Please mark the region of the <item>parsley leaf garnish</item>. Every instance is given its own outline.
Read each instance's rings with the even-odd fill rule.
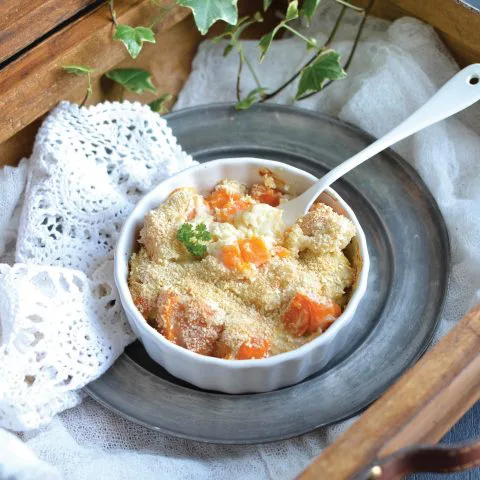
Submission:
[[[187,249],[191,254],[197,257],[201,257],[206,254],[207,248],[204,242],[209,242],[212,238],[210,233],[207,229],[204,223],[197,224],[195,228],[190,223],[184,223],[177,232],[177,238]]]

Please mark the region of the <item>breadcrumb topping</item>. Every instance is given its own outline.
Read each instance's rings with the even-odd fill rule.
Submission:
[[[285,182],[278,188],[279,180],[264,173],[264,184],[250,187],[228,179],[218,184],[213,192],[204,197],[190,187],[175,190],[163,205],[147,214],[140,234],[138,251],[132,255],[130,262],[129,287],[136,306],[149,323],[172,342],[198,353],[229,359],[262,358],[295,349],[321,334],[337,317],[346,303],[354,280],[354,271],[343,251],[355,235],[355,227],[349,219],[336,213],[328,206],[320,203],[286,231],[279,209],[273,206],[289,199]],[[194,257],[177,237],[178,228],[189,222],[193,225],[203,224],[210,233],[203,258]]]

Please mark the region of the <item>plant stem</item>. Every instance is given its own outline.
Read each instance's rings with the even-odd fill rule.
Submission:
[[[352,48],[345,64],[343,68],[346,72],[350,65],[354,55],[359,42],[364,25],[365,25],[368,14],[372,6],[373,6],[374,0],[371,0],[368,5],[362,13],[362,18],[357,31]],[[308,98],[314,95],[319,92],[313,92],[306,94],[297,99],[297,101],[303,100]],[[326,83],[322,89],[323,90],[330,85],[333,81],[331,80]]]
[[[109,7],[111,15],[112,21],[116,27],[117,24],[118,26],[116,15],[116,13],[114,9],[114,0],[108,0]]]
[[[82,101],[79,106],[82,107],[83,107],[89,97],[92,95],[93,91],[91,76],[89,72],[87,74],[87,88],[86,93]]]
[[[347,8],[347,7],[343,5],[337,18],[333,28],[329,36],[326,41],[324,46],[328,48],[334,39],[342,20]]]
[[[363,12],[367,9],[365,8],[358,7],[354,5],[345,0],[335,0],[336,2],[341,4],[348,8],[350,8],[358,12]]]
[[[312,41],[293,28],[289,26],[289,25],[285,23],[283,26],[283,27],[291,32],[295,35],[300,38],[308,44],[315,48],[318,48]]]
[[[252,75],[256,84],[258,88],[261,88],[261,84],[258,78],[254,69],[249,60],[245,55],[244,57],[244,61]]]
[[[122,87],[122,89],[120,95],[120,102],[123,102],[124,100],[125,88]]]
[[[240,82],[241,74],[243,66],[243,56],[241,51],[239,51],[239,65],[237,73],[236,86],[236,92],[237,102],[241,101],[240,100]]]
[[[79,106],[82,107],[83,107],[87,100],[89,96],[88,89],[84,97]]]
[[[243,46],[238,39],[238,34],[240,34],[251,25],[256,22],[253,20],[248,21],[244,20],[238,25],[242,25],[242,29],[235,33],[228,32],[231,38],[231,45],[236,47],[239,55],[239,66],[237,74],[236,83],[236,90],[237,102],[241,101],[240,100],[240,92],[241,75],[244,63],[246,64],[258,88],[261,88],[261,85],[254,69],[250,62],[244,53]]]

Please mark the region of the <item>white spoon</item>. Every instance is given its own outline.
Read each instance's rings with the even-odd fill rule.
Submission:
[[[282,217],[286,225],[290,226],[308,211],[312,204],[325,189],[338,179],[362,163],[399,141],[468,107],[480,99],[480,64],[473,64],[463,69],[438,90],[436,94],[414,113],[395,128],[366,148],[333,169],[302,194],[290,201],[280,206],[283,211]]]

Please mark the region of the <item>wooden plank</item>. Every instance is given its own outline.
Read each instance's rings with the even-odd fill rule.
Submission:
[[[480,15],[465,6],[453,0],[375,0],[371,14],[390,20],[394,20],[406,16],[413,16],[434,26],[447,47],[461,66],[480,61]],[[367,0],[355,0],[356,4],[365,6]]]
[[[85,93],[85,78],[68,74],[61,67],[67,64],[83,64],[95,68],[95,79],[127,57],[125,47],[119,42],[112,40],[113,25],[110,19],[109,7],[105,5],[50,37],[27,54],[0,71],[0,112],[0,142],[4,141],[49,110],[61,99],[80,101]],[[149,0],[117,0],[115,8],[119,22],[134,25],[146,24],[159,13],[159,8]],[[157,31],[164,31],[180,21],[190,14],[190,10],[175,6],[166,12],[162,20],[157,27]]]
[[[11,0],[5,0],[0,3],[0,62],[1,62],[29,45],[33,42],[64,21],[70,18],[89,5],[95,3],[95,0],[32,0],[25,1]]]
[[[453,0],[389,0],[394,4],[418,18],[424,19],[429,23],[441,31],[448,34],[463,44],[472,46],[480,45],[480,15],[465,6]]]
[[[310,480],[324,478],[331,480],[346,480],[377,458],[381,458],[400,449],[414,444],[437,442],[480,397],[480,306],[465,316],[455,328],[446,336],[359,418],[348,431],[322,453],[298,478],[302,480]]]
[[[134,63],[129,60],[121,62],[117,67],[124,67],[133,65],[137,68],[144,68],[152,71],[153,81],[158,90],[159,94],[166,92],[177,95],[190,72],[192,59],[196,52],[200,36],[193,23],[193,18],[189,16],[168,30],[157,34],[157,44],[147,44],[144,50]],[[0,143],[0,165],[16,165],[20,159],[30,155],[37,130],[44,116],[41,117],[2,143]],[[106,82],[104,78],[96,77],[93,82],[94,94],[86,104],[94,104],[104,100],[118,100],[120,96],[120,89],[111,82]],[[64,97],[59,96],[55,103],[64,99],[75,101],[80,101],[86,88],[84,79],[76,91],[70,92]],[[136,95],[127,93],[124,98],[145,102],[151,100],[153,94]]]
[[[134,61],[127,58],[114,67],[133,66],[150,70],[153,75],[153,82],[157,86],[159,94],[168,92],[177,95],[191,71],[191,63],[201,37],[194,24],[192,17],[189,16],[169,29],[157,34],[157,44],[146,44],[140,56]],[[0,144],[0,165],[16,165],[21,158],[30,155],[35,135],[40,123],[38,119]],[[119,100],[121,88],[103,78],[96,76],[93,81],[94,94],[86,105],[106,100]],[[246,38],[258,38],[272,28],[277,20],[274,9],[270,9],[263,22],[246,31]],[[61,91],[57,90],[54,103],[64,100],[80,101],[85,90],[85,80],[81,78],[75,93],[70,91],[67,96]],[[261,0],[244,0],[239,3],[239,12],[241,16],[253,13],[261,7]],[[144,102],[152,100],[153,94],[139,95],[127,93],[124,98]],[[219,21],[210,32],[208,36],[218,33],[226,26]],[[285,8],[284,0],[277,0],[280,9]],[[103,55],[108,56],[111,52],[105,48]],[[3,74],[0,70],[0,81]],[[0,103],[2,94],[0,90]]]

